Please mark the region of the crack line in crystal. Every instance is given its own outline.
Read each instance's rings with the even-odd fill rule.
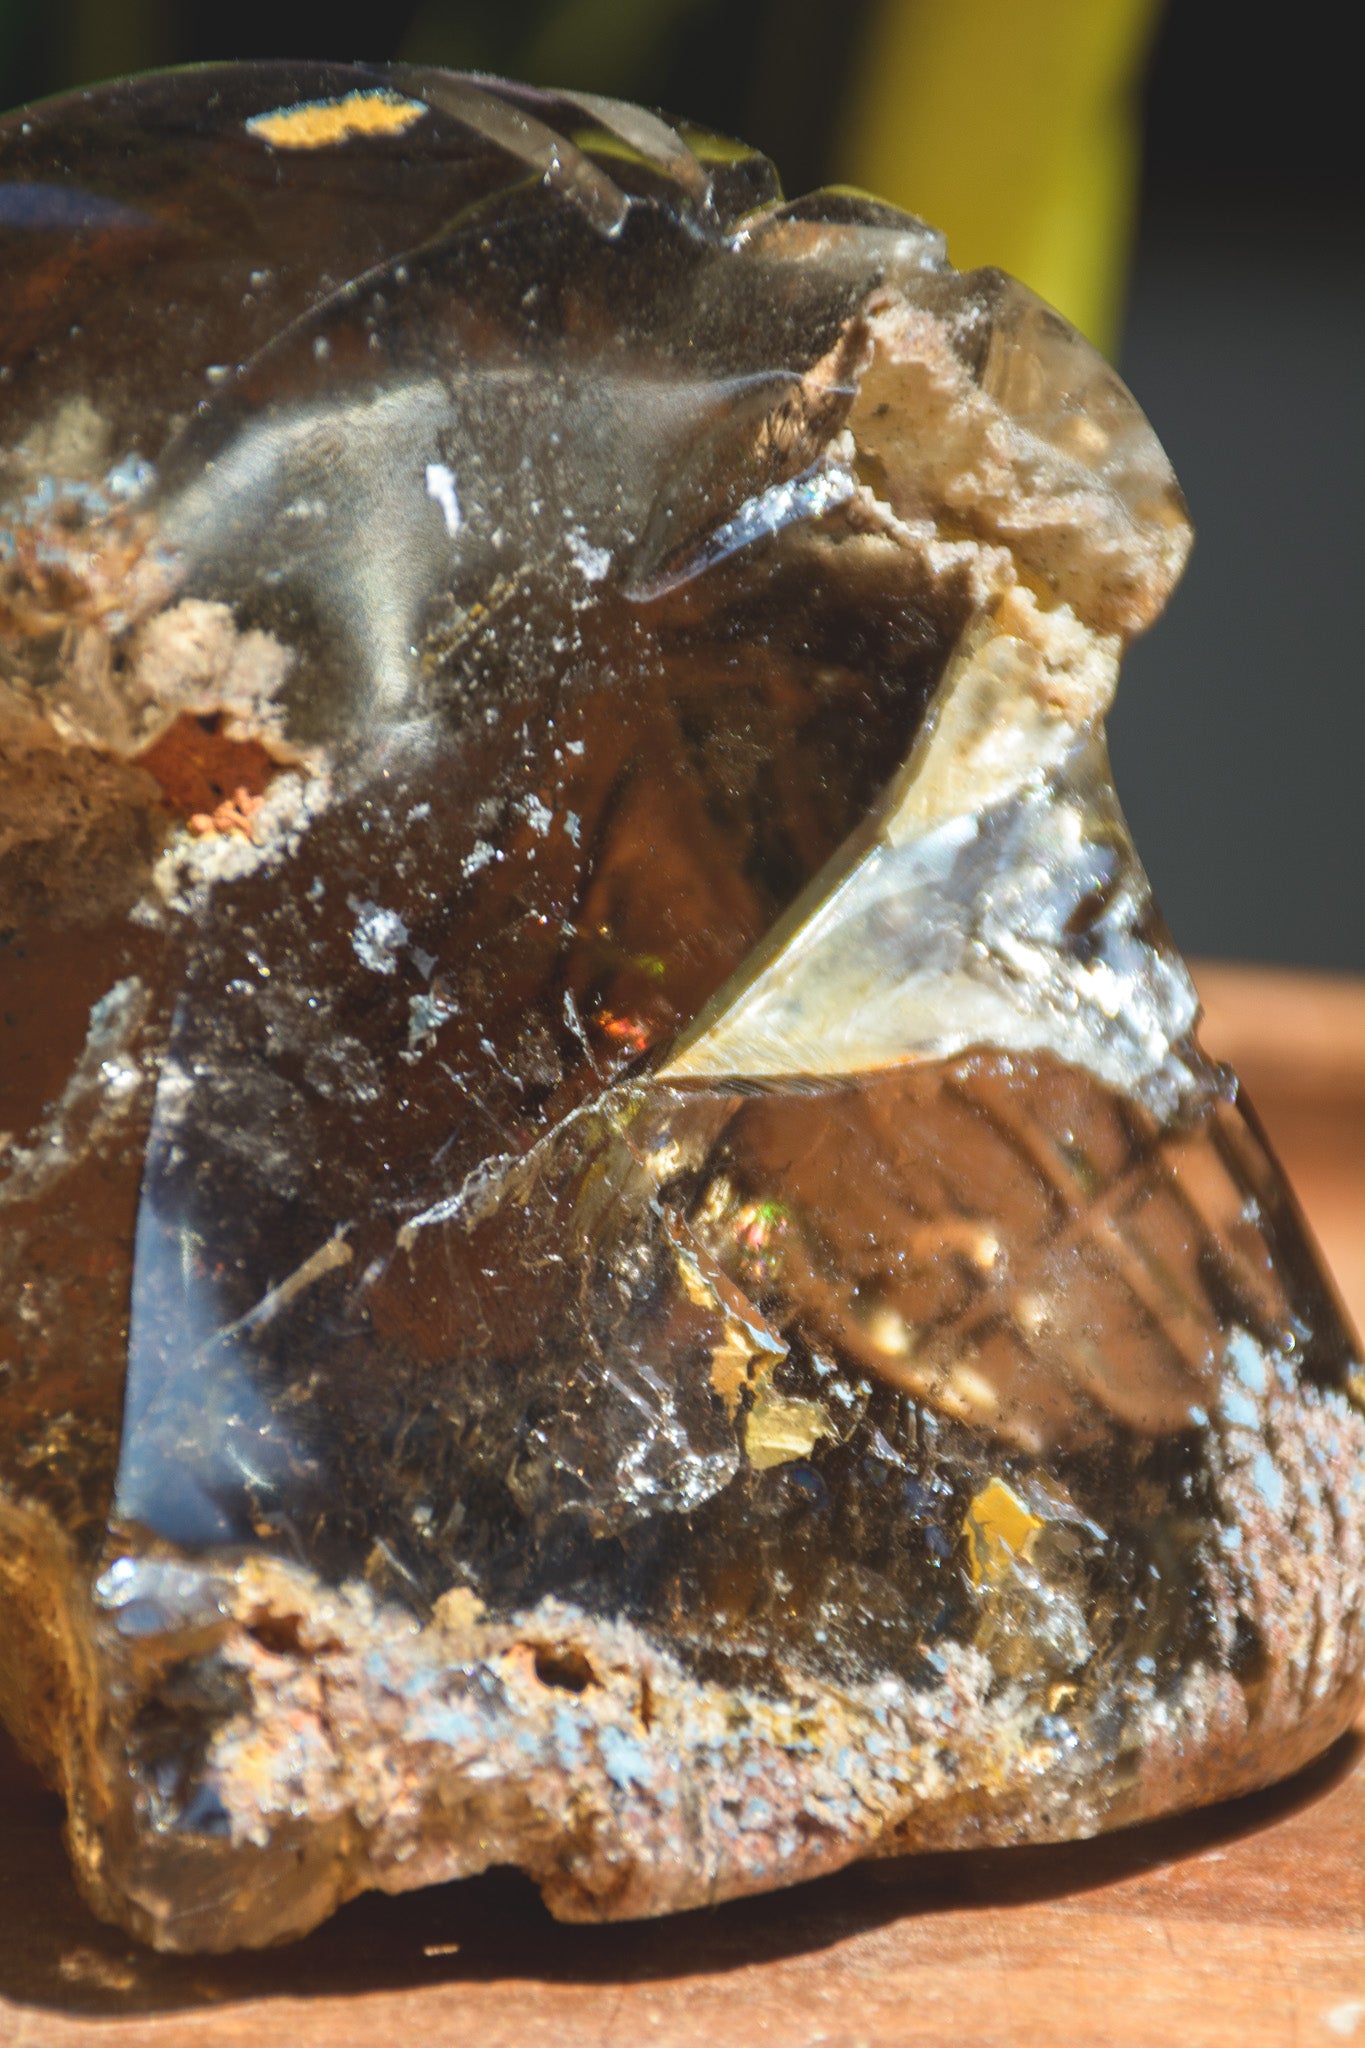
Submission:
[[[242,1332],[254,1331],[267,1325],[300,1294],[327,1274],[350,1263],[354,1254],[344,1238],[351,1225],[338,1225],[331,1237],[282,1281],[268,1291],[257,1304],[234,1322],[216,1332],[214,1341]]]

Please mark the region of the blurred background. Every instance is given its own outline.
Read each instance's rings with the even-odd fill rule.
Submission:
[[[0,0],[0,97],[8,105],[106,77],[165,64],[257,56],[393,57],[482,69],[639,99],[744,137],[772,155],[790,192],[833,180],[873,188],[944,227],[955,263],[1000,262],[1056,303],[1118,363],[1164,439],[1192,506],[1200,544],[1167,616],[1128,660],[1111,730],[1118,787],[1169,922],[1188,952],[1291,965],[1365,971],[1365,682],[1356,637],[1361,580],[1365,275],[1356,69],[1346,49],[1349,12],[1330,0],[1299,0],[1287,17],[1253,17],[1221,0],[687,0],[334,0],[237,0],[225,10],[196,0]]]

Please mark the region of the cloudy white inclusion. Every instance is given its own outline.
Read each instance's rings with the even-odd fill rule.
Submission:
[[[459,532],[462,523],[455,478],[449,467],[442,463],[434,462],[425,466],[425,486],[428,494],[441,510],[448,534],[453,537]]]

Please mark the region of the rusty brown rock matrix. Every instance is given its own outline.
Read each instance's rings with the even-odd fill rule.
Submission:
[[[955,273],[922,223],[846,193],[785,203],[764,159],[630,107],[416,70],[256,64],[162,75],[48,103],[0,123],[0,1710],[66,1796],[75,1866],[95,1907],[171,1948],[267,1941],[305,1929],[345,1896],[519,1862],[571,1918],[652,1913],[790,1881],[870,1852],[1079,1835],[1267,1781],[1347,1726],[1361,1691],[1363,1368],[1284,1184],[1229,1075],[1199,1053],[1194,992],[1155,912],[1110,785],[1102,728],[1124,641],[1159,612],[1189,546],[1182,502],[1158,443],[1116,377],[1056,315],[998,272]]]

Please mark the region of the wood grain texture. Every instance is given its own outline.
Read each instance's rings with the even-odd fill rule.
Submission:
[[[263,1954],[204,1959],[155,1957],[89,1917],[73,1890],[60,1842],[58,1806],[0,1744],[0,2044],[10,2048],[367,2048],[527,2048],[688,2048],[775,2043],[784,2048],[1025,2048],[1365,2048],[1365,1726],[1293,1781],[1251,1798],[1081,1845],[902,1860],[670,1921],[601,1928],[557,1927],[526,1882],[505,1873],[395,1899],[360,1899],[301,1944]],[[1365,981],[1270,974],[1219,966],[1197,970],[1207,1007],[1206,1044],[1238,1066],[1359,1322],[1365,1321]]]

